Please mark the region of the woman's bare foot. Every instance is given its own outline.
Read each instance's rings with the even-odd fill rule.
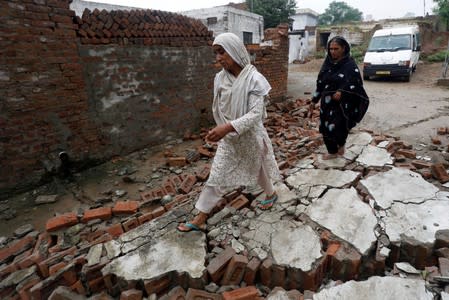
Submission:
[[[206,227],[206,223],[208,216],[208,214],[201,212],[199,212],[194,218],[191,222],[183,223],[180,224],[177,228],[178,230],[182,232],[197,231],[204,231]]]
[[[338,153],[337,151],[338,155],[343,156],[345,152],[345,146],[344,145],[338,148]]]
[[[323,154],[322,156],[322,160],[327,160],[334,159],[338,157],[338,154]]]

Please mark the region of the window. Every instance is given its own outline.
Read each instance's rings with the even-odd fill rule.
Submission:
[[[211,18],[207,18],[207,25],[212,25],[217,23],[217,17],[209,17]]]
[[[253,33],[251,32],[243,32],[243,40],[244,44],[252,44],[253,42]]]

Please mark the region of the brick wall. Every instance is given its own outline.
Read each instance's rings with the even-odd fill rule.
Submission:
[[[135,150],[164,142],[168,136],[181,137],[186,130],[194,131],[211,120],[210,112],[213,78],[217,70],[213,65],[214,57],[210,47],[212,35],[200,22],[177,14],[151,10],[125,11],[85,11],[82,17],[77,17],[69,8],[68,0],[6,0],[0,2],[0,144],[0,195],[7,196],[8,192],[30,188],[56,172],[60,164],[58,153],[65,150],[76,164],[104,161],[114,155],[123,155]],[[266,31],[265,37],[273,45],[249,48],[256,66],[269,80],[273,88],[271,94],[272,99],[279,101],[285,97],[287,85],[288,40],[285,26]]]
[[[0,164],[0,195],[6,195],[5,191],[13,187],[21,188],[39,182],[49,170],[54,169],[55,157],[59,151],[66,149],[80,157],[95,150],[99,144],[97,130],[89,120],[85,82],[81,72],[81,66],[76,43],[75,25],[72,20],[74,13],[69,8],[68,1],[50,0],[18,1],[1,0],[0,5]]]

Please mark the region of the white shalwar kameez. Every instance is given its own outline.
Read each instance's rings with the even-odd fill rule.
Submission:
[[[265,193],[271,195],[274,191],[272,181],[280,179],[280,175],[269,136],[263,124],[263,120],[266,115],[265,100],[271,87],[265,78],[250,62],[249,56],[243,44],[236,35],[229,33],[219,35],[215,38],[214,45],[218,44],[243,68],[237,78],[223,68],[216,76],[214,82],[214,90],[213,113],[217,125],[225,124],[230,122],[236,132],[229,133],[219,141],[217,149],[206,185],[200,195],[196,205],[196,209],[208,214],[215,206],[226,191],[241,186],[253,186],[258,184],[264,189]]]

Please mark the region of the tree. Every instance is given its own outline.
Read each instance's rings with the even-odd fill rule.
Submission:
[[[446,30],[449,30],[449,1],[447,0],[432,0],[437,4],[436,7],[434,9],[434,13],[438,15],[442,20],[444,22],[446,22]]]
[[[362,12],[357,9],[350,6],[344,2],[334,1],[330,3],[328,8],[326,8],[325,12],[318,17],[318,24],[321,25],[328,25],[326,26],[332,25],[350,22],[353,21],[362,21]]]
[[[290,16],[295,14],[296,2],[295,0],[246,0],[246,4],[250,11],[263,16],[264,18],[264,29],[269,28],[273,28],[282,23],[290,23],[289,15]]]

